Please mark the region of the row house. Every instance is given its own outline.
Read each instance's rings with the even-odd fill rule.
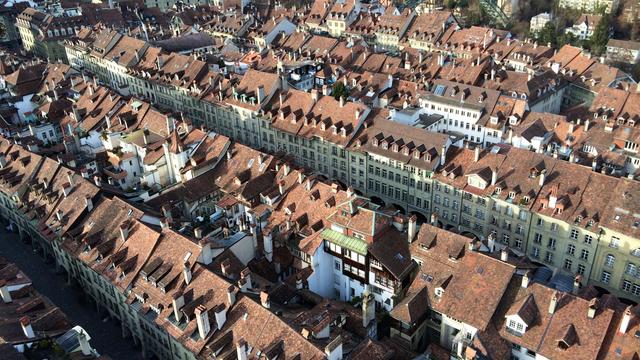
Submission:
[[[354,338],[338,328],[331,330],[328,338],[324,335],[316,337],[326,339],[321,342],[307,340],[294,322],[288,322],[271,311],[270,294],[263,290],[269,283],[246,268],[229,252],[219,252],[220,241],[206,236],[197,241],[169,228],[170,218],[159,219],[122,200],[105,196],[91,183],[52,160],[41,158],[3,140],[0,145],[3,153],[2,214],[22,236],[29,236],[37,243],[44,242],[51,245],[57,266],[66,271],[69,278],[79,282],[100,313],[119,320],[123,336],[132,338],[141,345],[144,356],[211,359],[222,353],[247,358],[258,352],[287,357],[297,356],[303,359],[322,358],[342,358],[342,335]],[[27,225],[30,212],[41,214],[33,217],[39,224]],[[366,325],[373,319],[374,313],[367,304]],[[241,270],[230,272],[230,264],[220,260],[221,255]],[[256,302],[251,294],[260,293],[260,302]],[[27,198],[31,199],[29,204],[17,202]],[[269,329],[256,334],[255,328]]]
[[[370,170],[368,159],[357,159],[355,133],[367,125],[369,120],[375,118],[377,110],[370,115],[367,109],[349,101],[341,101],[320,92],[303,93],[285,89],[278,75],[251,70],[238,82],[229,79],[212,81],[213,91],[204,96],[203,106],[190,100],[189,106],[200,106],[208,116],[193,117],[223,134],[249,145],[264,148],[271,152],[285,149],[294,156],[296,163],[310,168],[317,172],[350,185],[367,195],[380,197],[385,202],[390,201],[388,183],[385,200],[380,179],[380,192],[375,191],[375,164]],[[457,131],[473,140],[486,143],[500,142],[507,130],[507,125],[516,127],[527,113],[521,105],[521,100],[503,96],[497,91],[437,79],[431,88],[430,93],[421,98],[426,114],[410,132],[426,132],[430,125],[446,126],[455,140]],[[467,230],[487,239],[493,217],[492,202],[487,200],[492,191],[466,194],[456,185],[435,181],[442,202],[445,191],[455,192],[458,209],[461,217],[463,197],[467,197],[474,203],[469,205],[469,224],[462,225]],[[536,224],[538,219],[523,212],[523,218],[507,226],[503,224],[504,214],[495,217],[498,226],[493,242],[507,241],[514,246],[522,240],[521,251],[529,255],[534,254],[535,232],[527,228],[527,224]],[[409,166],[394,159],[393,166],[400,171],[400,184],[406,175],[408,185],[399,185],[399,196],[393,185],[393,204],[401,205],[404,211],[410,204],[402,205],[403,186],[411,187],[410,178],[416,175],[425,176],[440,166],[446,167],[448,155],[441,165],[434,160],[442,156],[437,145],[436,153],[431,155],[430,170]],[[564,249],[557,246],[538,250],[538,261],[543,262],[549,251],[552,258],[546,265],[562,270],[571,232],[564,230],[555,238],[558,244],[565,244]],[[591,261],[599,249],[592,230],[578,234],[578,238],[591,235],[596,249],[576,248],[580,255],[586,249],[585,260],[579,258],[568,266],[565,273],[577,273],[582,262]],[[429,210],[421,215],[430,220],[435,193],[430,196],[420,193],[411,201],[416,211],[416,200],[420,198],[420,208],[429,200]],[[476,179],[469,179],[483,184],[492,182],[493,172],[479,169]],[[457,183],[459,171],[454,167],[440,174],[442,181],[451,178]],[[549,197],[550,187],[530,196],[526,206],[537,201],[537,197]],[[532,163],[527,170],[533,169],[532,183],[538,179],[541,170]],[[502,152],[515,154],[518,150],[492,146],[500,157]],[[595,275],[589,273],[585,264],[584,281],[592,282]],[[563,229],[570,229],[569,219],[556,219],[564,225]],[[476,157],[473,151],[463,151],[470,160]],[[541,235],[544,246],[552,234]],[[517,209],[507,210],[501,207],[501,212],[509,211],[519,217]],[[581,168],[579,164],[568,164],[570,170]],[[476,210],[486,220],[475,220]],[[510,191],[500,194],[510,201]],[[543,205],[536,205],[532,213],[543,209]],[[455,227],[460,226],[458,217],[455,223],[447,224]],[[175,103],[176,109],[182,109],[185,105]],[[591,229],[598,229],[598,225],[591,223]],[[515,191],[513,196],[518,198],[520,191]],[[565,138],[557,140],[566,144]],[[575,131],[566,131],[573,136]],[[407,189],[406,200],[410,199]]]
[[[400,338],[413,350],[430,352],[433,347],[441,348],[448,354],[455,358],[464,358],[470,349],[478,349],[474,344],[488,333],[492,333],[492,320],[499,308],[500,303],[516,271],[514,266],[480,253],[469,250],[472,244],[468,238],[424,224],[417,234],[404,245],[408,250],[412,259],[418,266],[412,277],[406,296],[390,313],[392,319],[391,334]],[[483,350],[492,353],[484,355],[490,358],[507,358],[504,348],[496,344]]]
[[[366,297],[368,291],[372,294],[378,308],[390,311],[395,305],[395,299],[401,297],[404,290],[408,285],[413,267],[413,263],[407,250],[405,241],[407,236],[402,233],[405,219],[398,218],[395,214],[383,211],[376,205],[363,198],[355,196],[349,198],[341,204],[336,204],[334,211],[327,219],[329,226],[321,231],[324,252],[328,254],[328,261],[325,265],[333,268],[333,282],[334,293],[333,297],[345,301],[350,301],[356,297]],[[409,220],[410,234],[416,232],[416,217]]]
[[[637,84],[634,79],[628,74],[616,68],[600,63],[589,55],[583,54],[581,49],[569,45],[565,45],[544,64],[555,72],[563,75],[570,84],[564,96],[563,103],[563,107],[570,108],[583,103],[587,106],[590,106],[597,94],[609,88],[616,88],[620,86],[626,87]]]

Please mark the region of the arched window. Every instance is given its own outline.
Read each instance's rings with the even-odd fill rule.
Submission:
[[[610,254],[608,254],[605,259],[605,266],[611,268],[614,266],[615,262],[615,256]]]

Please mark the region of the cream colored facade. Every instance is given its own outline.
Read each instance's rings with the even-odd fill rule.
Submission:
[[[482,239],[489,239],[490,233],[497,249],[506,246],[556,270],[572,275],[579,274],[583,276],[583,285],[590,283],[598,284],[617,295],[638,300],[640,296],[633,293],[634,285],[640,283],[637,277],[625,275],[625,268],[629,262],[640,267],[640,258],[630,253],[640,247],[640,239],[626,238],[624,247],[613,249],[616,262],[608,284],[601,284],[604,257],[608,254],[599,250],[605,248],[600,238],[599,229],[581,228],[557,219],[538,214],[528,204],[511,202],[488,195],[477,195],[440,182],[431,171],[417,169],[383,156],[369,153],[355,147],[344,148],[319,137],[307,138],[296,136],[273,127],[270,120],[259,112],[222,102],[212,103],[197,98],[190,89],[162,85],[141,77],[135,78],[118,68],[103,64],[102,61],[67,44],[69,59],[83,59],[71,62],[95,73],[99,78],[106,82],[116,78],[128,85],[132,93],[184,113],[190,117],[196,126],[204,124],[213,130],[255,148],[264,148],[270,152],[285,151],[293,156],[297,164],[350,186],[365,196],[377,197],[387,205],[393,204],[410,213],[419,213],[430,223],[432,213],[436,213],[436,222],[447,229],[474,234]],[[623,278],[632,281],[630,291],[621,291]]]

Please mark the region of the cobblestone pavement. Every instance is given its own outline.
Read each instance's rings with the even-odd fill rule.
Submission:
[[[33,253],[31,246],[20,241],[16,234],[8,233],[0,222],[0,255],[15,263],[32,281],[35,288],[43,295],[47,297],[67,315],[73,325],[79,325],[88,331],[91,338],[90,343],[102,355],[107,355],[116,360],[135,360],[142,359],[142,355],[139,349],[135,347],[131,338],[123,339],[121,335],[121,329],[119,325],[112,321],[104,319],[98,315],[95,306],[85,300],[81,290],[76,287],[66,284],[66,275],[57,274],[53,264],[46,264],[42,257]]]

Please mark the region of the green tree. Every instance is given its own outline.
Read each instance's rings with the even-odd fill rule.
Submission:
[[[605,52],[606,48],[609,38],[611,26],[611,20],[609,15],[603,15],[602,18],[596,27],[589,41],[590,48],[592,53],[599,56]]]
[[[550,44],[555,47],[559,44],[557,44],[558,36],[554,22],[547,22],[545,26],[536,33],[536,40],[539,44],[543,45]]]
[[[347,98],[349,94],[349,90],[348,89],[342,81],[337,81],[334,85],[332,90],[332,94],[334,98],[338,100],[342,97]]]

